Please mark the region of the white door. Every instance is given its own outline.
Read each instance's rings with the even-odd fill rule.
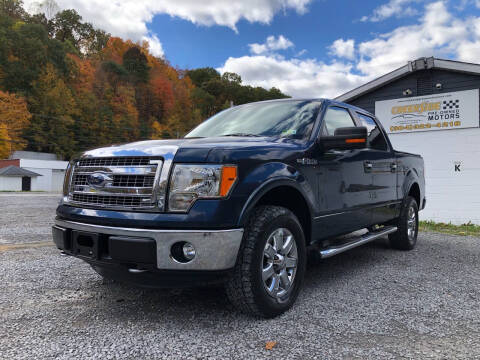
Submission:
[[[63,188],[63,184],[64,180],[65,172],[64,170],[58,170],[54,169],[52,172],[52,185],[51,190],[52,192],[61,193]]]

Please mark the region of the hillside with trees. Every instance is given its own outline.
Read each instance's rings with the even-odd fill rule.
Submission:
[[[243,85],[239,75],[231,73],[220,74],[213,68],[183,70],[173,67],[166,59],[152,56],[147,42],[139,43],[114,37],[84,21],[75,10],[54,11],[55,3],[51,0],[38,4],[39,11],[34,15],[27,13],[20,0],[0,0],[0,158],[6,158],[13,150],[24,149],[34,151],[54,152],[66,158],[79,151],[103,145],[140,140],[180,137],[202,121],[229,106],[256,101],[288,97],[275,88],[267,89]]]

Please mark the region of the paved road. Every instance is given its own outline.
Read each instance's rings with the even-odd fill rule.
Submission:
[[[227,302],[219,289],[168,291],[143,290],[104,281],[84,263],[76,259],[60,257],[54,247],[42,245],[50,238],[48,226],[52,221],[57,197],[39,196],[14,197],[0,196],[0,280],[0,359],[25,358],[166,358],[258,359],[262,358],[297,359],[323,359],[408,358],[425,359],[480,358],[480,238],[420,233],[418,249],[409,253],[390,250],[382,240],[328,260],[310,264],[304,289],[293,309],[279,318],[268,320],[254,319],[235,312]],[[267,341],[277,341],[272,350],[265,350]]]

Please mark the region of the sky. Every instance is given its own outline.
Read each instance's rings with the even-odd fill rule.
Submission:
[[[435,57],[480,63],[480,0],[223,0],[56,0],[61,9],[73,8],[86,20],[116,36],[137,41],[149,40],[151,52],[166,59],[173,65],[183,69],[214,67],[220,72],[235,72],[241,76],[244,84],[269,88],[276,87],[294,97],[335,97],[422,56]],[[24,0],[26,9],[33,11],[38,0]]]

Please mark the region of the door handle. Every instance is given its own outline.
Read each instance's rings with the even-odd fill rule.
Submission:
[[[364,164],[364,168],[366,172],[371,172],[373,168],[373,163],[369,161],[365,161]]]
[[[398,167],[399,166],[395,163],[391,163],[391,172],[396,172],[396,171]]]

